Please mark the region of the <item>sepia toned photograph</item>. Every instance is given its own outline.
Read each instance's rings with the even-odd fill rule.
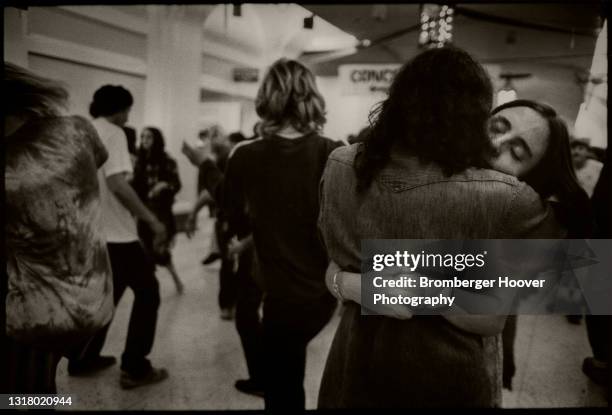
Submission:
[[[61,411],[280,411],[287,413],[324,410],[405,411],[536,409],[609,411],[612,283],[610,177],[607,119],[609,0],[590,0],[521,2],[304,4],[292,3],[123,3],[10,1],[3,4],[4,226],[2,409],[53,409]]]

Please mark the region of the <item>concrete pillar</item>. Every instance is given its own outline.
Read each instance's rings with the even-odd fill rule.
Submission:
[[[27,26],[27,11],[18,9],[13,7],[4,7],[4,60],[11,63],[27,68],[28,67]]]
[[[148,6],[148,20],[147,76],[145,92],[144,115],[145,125],[158,126],[162,131],[166,139],[166,149],[178,162],[183,187],[176,200],[190,203],[195,200],[197,171],[189,163],[180,151],[183,140],[193,140],[197,139],[199,111],[200,87],[202,71],[202,29],[205,18],[215,6],[159,5],[161,6]]]

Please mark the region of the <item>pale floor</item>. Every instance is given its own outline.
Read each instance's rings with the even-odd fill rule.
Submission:
[[[167,368],[170,373],[169,379],[159,384],[125,391],[118,384],[120,371],[117,365],[89,378],[72,378],[67,375],[65,358],[60,362],[58,370],[58,392],[73,395],[73,409],[97,410],[140,409],[176,410],[197,409],[263,409],[263,400],[237,392],[233,386],[235,379],[246,378],[246,368],[234,323],[220,320],[217,302],[218,278],[218,263],[205,267],[199,263],[207,251],[211,229],[211,221],[205,218],[194,238],[189,241],[182,233],[178,236],[174,254],[175,264],[186,286],[186,294],[178,295],[166,270],[158,270],[162,301],[160,308],[155,345],[150,357],[154,365]],[[604,390],[589,381],[581,372],[582,359],[590,354],[584,323],[578,326],[568,324],[562,316],[520,316],[519,320],[516,347],[517,370],[513,392],[504,391],[504,407],[554,407],[605,406]],[[307,408],[315,408],[320,380],[327,353],[339,319],[336,315],[331,323],[309,344],[305,384]],[[128,290],[117,309],[103,353],[120,357],[123,347],[132,300],[132,293]]]

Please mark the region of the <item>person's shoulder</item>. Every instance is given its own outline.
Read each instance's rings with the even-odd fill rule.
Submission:
[[[491,169],[487,168],[478,168],[474,167],[466,170],[461,176],[465,176],[466,179],[470,180],[488,182],[497,182],[506,186],[510,188],[513,188],[521,185],[522,182],[516,177],[506,173]]]
[[[349,145],[344,145],[341,144],[331,152],[328,159],[330,162],[334,162],[346,165],[353,166],[355,161],[355,158],[360,149],[361,143],[357,143]]]
[[[90,121],[80,116],[64,116],[42,117],[34,120],[30,123],[29,128],[25,132],[29,135],[43,136],[57,139],[61,141],[71,140],[77,137],[81,137],[95,134],[95,131]]]
[[[335,140],[326,136],[322,135],[318,133],[314,133],[312,138],[321,145],[325,146],[325,147],[330,149],[334,149],[340,146],[343,146],[345,143],[341,141]]]
[[[37,129],[44,130],[63,129],[67,129],[91,124],[88,121],[82,117],[78,116],[50,116],[48,117],[42,117],[33,119],[30,123],[31,126]]]
[[[520,180],[516,177],[499,171],[486,168],[470,168],[463,172],[454,176],[459,181],[472,182],[469,193],[473,195],[474,193],[479,194],[489,199],[495,200],[499,203],[515,203],[538,204],[542,201],[537,193],[526,183]]]
[[[126,136],[122,128],[108,121],[102,117],[100,117],[93,120],[92,119],[92,123],[97,130],[99,131],[101,136],[108,137],[116,137],[116,136],[124,138],[127,140]]]
[[[92,122],[86,118],[80,115],[70,115],[72,116],[59,117],[57,117],[63,121],[63,122],[78,126],[85,126],[90,127],[92,126]]]
[[[242,141],[236,144],[231,150],[228,157],[231,158],[237,153],[243,154],[250,151],[256,151],[262,144],[260,143],[264,140],[260,137],[254,138],[256,139]]]

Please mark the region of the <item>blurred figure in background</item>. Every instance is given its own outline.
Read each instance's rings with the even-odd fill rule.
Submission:
[[[200,168],[198,171],[197,186],[197,192],[200,202],[202,203],[202,207],[208,206],[209,210],[209,217],[215,217],[216,213],[216,205],[213,197],[205,190],[205,179],[203,176],[203,172]],[[202,265],[209,265],[220,258],[220,254],[215,234],[212,232],[209,243],[209,253],[201,261]],[[210,132],[208,128],[199,131],[198,138],[199,142],[198,145],[204,147],[210,147]]]
[[[177,164],[175,160],[169,156],[165,150],[165,142],[161,131],[154,127],[145,127],[142,132],[140,145],[138,149],[132,182],[133,187],[140,198],[164,225],[166,229],[166,238],[160,249],[156,251],[153,246],[153,234],[147,224],[139,219],[138,224],[138,233],[148,254],[153,258],[156,264],[167,268],[172,277],[178,293],[183,293],[184,286],[179,277],[172,260],[171,250],[174,244],[174,239],[176,232],[175,218],[172,210],[176,194],[181,190],[181,183],[178,173]]]
[[[111,320],[113,311],[111,266],[108,257],[101,215],[100,191],[96,170],[106,161],[108,154],[91,123],[82,117],[62,117],[59,112],[69,98],[66,90],[56,83],[33,74],[19,67],[5,63],[3,85],[5,172],[6,208],[6,279],[6,332],[1,333],[6,347],[4,355],[2,393],[56,394],[56,368],[61,356],[78,356],[93,334]]]
[[[221,258],[221,265],[219,273],[219,288],[218,301],[221,312],[221,319],[230,321],[234,316],[237,294],[236,272],[238,265],[235,258],[227,252],[231,239],[227,220],[222,209],[215,203],[215,213],[216,219],[214,227],[214,243],[210,245],[218,249],[218,254],[212,251],[202,263],[209,264]],[[239,132],[232,133],[225,139],[220,136],[217,129],[210,134],[210,145],[203,146],[209,149],[218,170],[224,173],[230,152],[236,145],[245,140],[244,136]],[[195,229],[198,213],[206,205],[211,206],[209,201],[210,193],[201,193],[187,221],[191,229]],[[206,192],[206,177],[202,175],[206,170],[200,169],[199,183],[203,184],[201,192]]]
[[[577,138],[572,141],[571,146],[571,154],[576,176],[581,186],[587,193],[590,198],[593,194],[594,189],[597,182],[603,166],[601,162],[593,158],[590,147],[590,140],[583,138]]]
[[[240,379],[235,382],[235,387],[242,392],[263,397],[263,370],[262,325],[259,310],[261,305],[263,284],[258,270],[256,252],[251,234],[247,231],[240,240],[236,235],[227,233],[231,239],[227,248],[227,255],[234,263],[234,276],[237,288],[236,293],[235,320],[236,328],[239,334],[248,370],[249,378],[245,379]],[[196,229],[197,212],[204,205],[200,202],[212,194],[219,205],[224,206],[224,173],[219,170],[214,162],[215,155],[204,148],[195,149],[184,142],[183,152],[193,164],[202,171],[206,190],[202,192],[192,214],[187,222],[188,236]],[[239,133],[234,133],[229,136],[230,143],[235,143],[230,153],[230,159],[236,150],[241,147],[256,142],[257,139],[240,140],[243,136]]]

